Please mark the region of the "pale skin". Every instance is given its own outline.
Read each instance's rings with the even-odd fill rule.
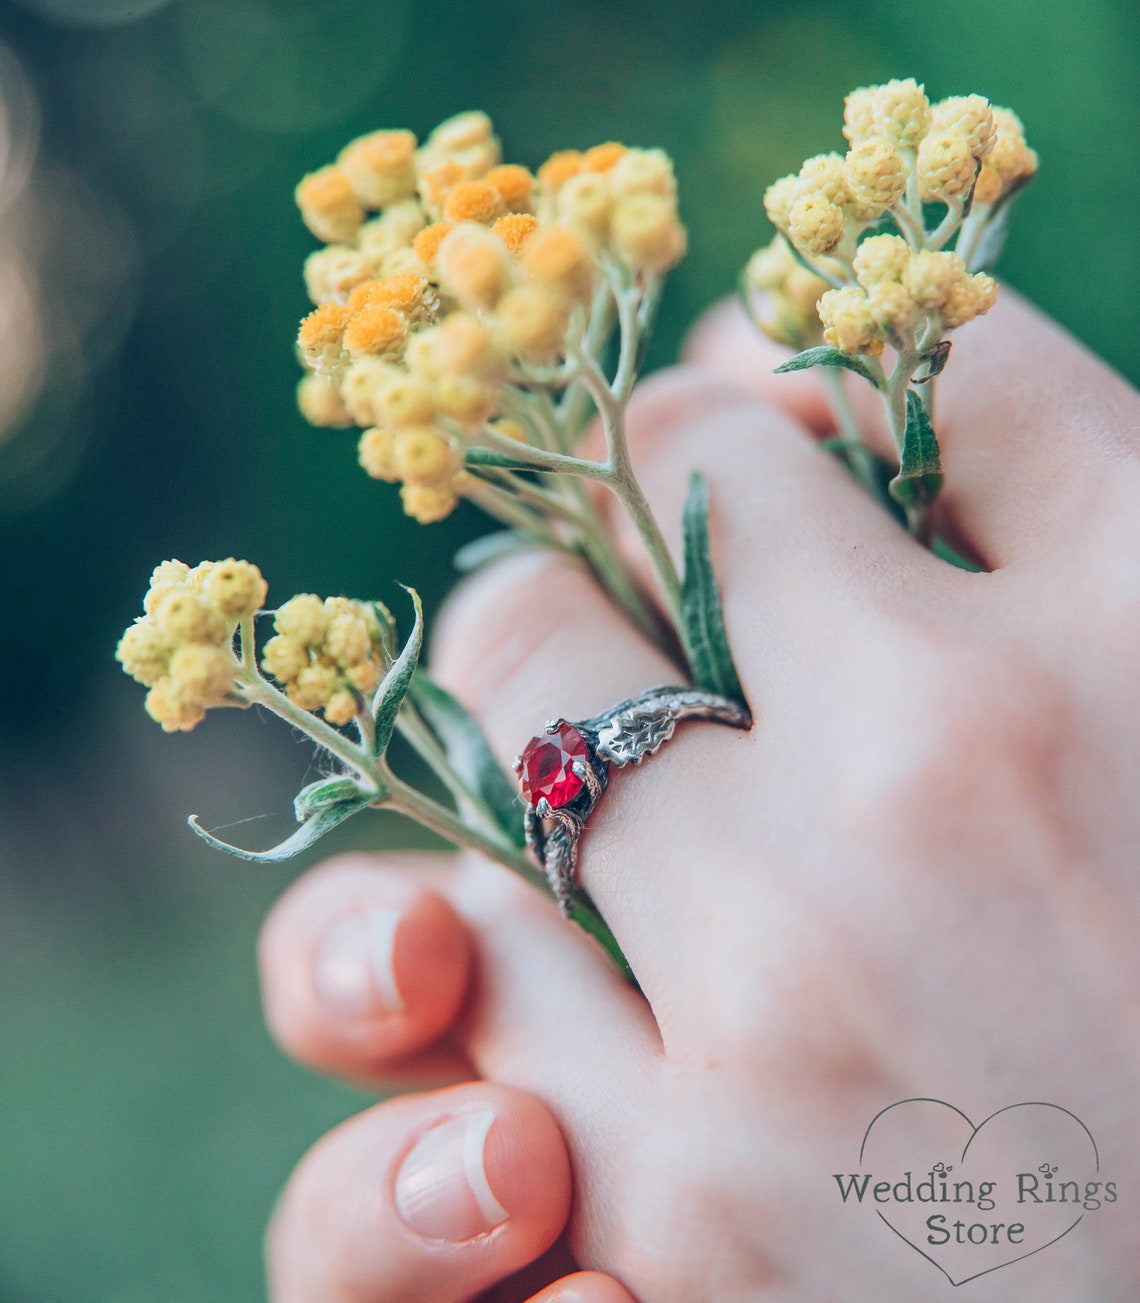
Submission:
[[[749,735],[693,723],[640,771],[617,774],[582,843],[581,874],[640,978],[644,999],[532,888],[477,858],[341,858],[313,870],[288,891],[267,922],[260,950],[268,1021],[284,1048],[309,1066],[382,1090],[427,1088],[378,1105],[327,1135],[297,1168],[268,1237],[271,1289],[277,1303],[450,1303],[476,1298],[556,1303],[910,1302],[951,1289],[926,1261],[838,1204],[830,1174],[852,1167],[865,1125],[886,1103],[935,1094],[978,1118],[1019,1100],[1056,1100],[1091,1125],[1121,1201],[1039,1255],[970,1284],[970,1303],[1033,1297],[1039,1303],[1113,1303],[1140,1296],[1140,1146],[1136,1142],[1140,1088],[1140,679],[1140,400],[1126,382],[1007,290],[996,310],[960,331],[937,398],[947,481],[939,527],[991,570],[969,575],[924,553],[812,441],[828,428],[823,388],[813,375],[772,377],[778,358],[731,307],[715,310],[696,330],[686,367],[647,382],[630,409],[635,465],[661,522],[677,522],[690,468],[708,475],[729,634],[757,723]],[[506,563],[470,582],[441,620],[432,656],[437,675],[478,713],[504,762],[552,715],[580,718],[678,675],[572,566],[539,555]],[[442,1119],[475,1116],[486,1126],[482,1177],[461,1187],[444,1237],[431,1198],[449,1179],[441,1158],[420,1177],[428,1235],[404,1220],[396,1172],[419,1137]],[[391,930],[359,924],[374,915],[396,925],[393,958],[382,979],[369,968]],[[339,926],[349,958],[322,949]]]

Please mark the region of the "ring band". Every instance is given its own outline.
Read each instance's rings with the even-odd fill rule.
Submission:
[[[666,686],[650,690],[583,721],[572,722],[561,718],[546,722],[544,732],[533,737],[513,764],[526,806],[524,820],[527,845],[545,873],[562,913],[569,914],[580,838],[595,807],[608,787],[610,766],[638,765],[671,738],[679,721],[690,719],[714,721],[745,730],[752,726],[751,714],[738,702],[697,689]]]

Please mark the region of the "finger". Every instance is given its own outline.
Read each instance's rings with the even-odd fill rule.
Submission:
[[[504,560],[461,586],[440,614],[433,644],[433,672],[478,716],[501,762],[508,765],[550,718],[585,719],[652,686],[683,681],[682,672],[659,650],[650,646],[617,610],[583,568],[559,558],[537,554]],[[655,991],[655,969],[639,967],[648,922],[637,899],[609,895],[595,899],[617,937],[652,1004]],[[587,890],[594,891],[594,879],[582,877]]]
[[[654,379],[631,406],[629,424],[647,490],[676,550],[683,500],[694,459],[706,471],[713,497],[715,540],[729,630],[748,698],[763,711],[775,682],[801,672],[806,648],[818,657],[823,629],[870,591],[895,602],[910,570],[946,569],[905,536],[795,424],[720,382],[689,370]],[[558,716],[581,720],[656,685],[679,681],[678,670],[640,638],[582,569],[544,555],[513,559],[470,580],[441,615],[433,648],[436,672],[483,721],[493,746],[505,761],[518,754],[542,721]],[[703,766],[710,774],[734,763],[746,741],[726,730],[686,725],[646,771],[615,771],[605,800],[593,816],[580,848],[579,875],[613,929],[655,1011],[663,1017],[675,984],[672,944],[693,945],[662,878],[662,865],[642,859],[647,826],[662,822],[661,783],[665,766]]]
[[[466,996],[471,948],[466,928],[444,897],[427,887],[427,878],[442,886],[454,871],[454,857],[402,856],[383,859],[354,855],[331,860],[302,876],[279,900],[263,926],[258,955],[268,1027],[285,1050],[306,1065],[375,1088],[403,1084],[466,1080],[472,1073],[463,1054],[451,1044],[437,1044],[454,1020]]]
[[[1125,381],[1057,325],[1005,285],[992,312],[954,332],[950,360],[938,383],[934,417],[947,481],[938,505],[945,530],[965,540],[993,567],[1071,547],[1097,513],[1119,472],[1134,477],[1140,434],[1135,393]],[[783,406],[816,431],[833,430],[823,380],[813,373],[777,376],[771,372],[788,353],[762,337],[740,308],[720,305],[697,326],[686,352],[690,359]],[[876,395],[862,382],[847,376],[845,386],[871,444],[885,456],[893,451]]]
[[[289,1182],[272,1221],[267,1246],[270,1294],[275,1303],[457,1303],[505,1278],[545,1251],[561,1232],[570,1208],[570,1168],[556,1121],[539,1101],[521,1092],[485,1082],[385,1102],[346,1122],[323,1138],[306,1156]]]
[[[595,1272],[580,1272],[556,1282],[532,1297],[529,1303],[636,1303],[632,1295],[612,1277]]]

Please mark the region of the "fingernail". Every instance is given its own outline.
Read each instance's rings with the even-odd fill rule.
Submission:
[[[396,1012],[405,1008],[395,979],[394,962],[395,937],[400,920],[399,912],[383,909],[354,913],[336,923],[326,936],[317,954],[314,967],[314,982],[318,994],[325,1004],[338,1014],[358,1017]]]
[[[459,1242],[487,1232],[505,1221],[509,1215],[489,1186],[484,1163],[485,1142],[496,1115],[486,1110],[448,1119],[423,1134],[402,1162],[396,1178],[396,1205],[406,1225],[425,1238]]]

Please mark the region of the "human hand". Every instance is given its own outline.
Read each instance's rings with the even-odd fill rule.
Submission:
[[[690,352],[707,370],[675,372],[647,384],[631,415],[640,474],[662,520],[677,520],[689,468],[698,464],[709,478],[729,634],[758,724],[750,735],[690,724],[643,771],[617,775],[582,844],[581,876],[629,957],[649,1003],[628,991],[600,955],[529,888],[470,858],[436,878],[454,945],[396,964],[409,1034],[390,1039],[382,1018],[321,1005],[314,994],[316,942],[376,893],[413,889],[398,869],[333,863],[296,887],[267,928],[264,967],[270,1021],[291,1051],[319,1068],[370,1080],[450,1024],[448,1070],[470,1070],[511,1089],[493,1108],[564,1196],[543,1209],[524,1198],[501,1228],[447,1251],[484,1264],[484,1275],[419,1277],[420,1295],[392,1286],[392,1261],[358,1256],[343,1228],[370,1225],[372,1251],[382,1241],[398,1144],[374,1164],[334,1137],[382,1130],[395,1107],[449,1109],[444,1095],[380,1106],[321,1144],[341,1159],[303,1164],[283,1202],[272,1252],[279,1299],[469,1298],[555,1237],[567,1190],[549,1117],[516,1091],[541,1098],[568,1139],[575,1188],[569,1238],[576,1260],[611,1271],[644,1303],[700,1299],[910,1300],[930,1290],[934,1268],[838,1201],[830,1173],[849,1169],[866,1125],[886,1103],[933,1094],[978,1117],[1025,1099],[1056,1100],[1088,1121],[1123,1192],[1140,1177],[1131,1108],[1140,1084],[1136,1047],[1138,807],[1140,693],[1130,667],[1140,627],[1137,396],[1115,376],[1009,293],[987,320],[962,329],[937,399],[946,474],[941,529],[992,567],[973,576],[936,560],[904,536],[806,436],[827,423],[813,377],[770,378],[769,352],[727,308],[704,323]],[[455,603],[436,642],[436,673],[481,716],[500,755],[508,759],[548,716],[583,717],[676,674],[621,621],[579,571],[549,558],[528,558],[482,577]],[[1118,1206],[1035,1257],[972,1283],[972,1299],[1123,1300],[1138,1292],[1136,1218]],[[464,925],[478,957],[470,983],[453,956],[466,953]],[[431,929],[403,921],[399,942]],[[741,381],[785,409],[761,406]]]

